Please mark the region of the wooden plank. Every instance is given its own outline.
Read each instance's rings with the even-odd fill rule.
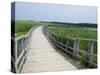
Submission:
[[[32,40],[30,47],[30,52],[29,50],[28,56],[24,65],[21,72],[21,73],[25,72],[23,73],[28,72],[38,72],[49,71],[53,71],[64,70],[77,69],[76,67],[71,64],[71,63],[66,60],[65,59],[65,58],[56,51],[50,44],[46,38],[43,34],[42,31],[42,27],[39,27],[38,30],[37,28],[33,34],[34,36],[33,35],[31,42]],[[55,40],[54,42],[56,43]]]

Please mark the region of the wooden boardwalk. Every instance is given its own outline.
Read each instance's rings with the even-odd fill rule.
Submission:
[[[77,69],[76,67],[72,65],[69,61],[65,60],[65,58],[54,49],[50,44],[42,32],[42,26],[40,27],[38,27],[32,34],[31,44],[29,49],[31,50],[29,52],[27,58],[24,65],[23,66],[22,71],[21,69],[21,73],[32,72],[41,72],[52,71],[56,71],[69,70],[73,70]]]

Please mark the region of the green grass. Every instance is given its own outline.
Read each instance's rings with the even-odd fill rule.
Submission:
[[[29,21],[25,20],[27,21],[23,20],[17,20],[19,21],[15,21],[15,37],[17,37],[27,33],[33,26],[37,26],[41,25],[41,23],[32,21]]]
[[[73,39],[77,38],[84,39],[90,39],[97,40],[97,32],[96,28],[87,27],[73,26],[68,25],[70,26],[66,25],[68,26],[61,26],[53,25],[49,25],[49,31],[52,31],[56,33],[61,40],[62,38],[64,45],[66,42],[66,41],[70,43],[66,44],[71,47],[73,47],[73,42],[74,44],[73,40],[70,39]],[[88,51],[88,41],[86,40],[81,40],[80,43],[80,49],[87,51]],[[93,53],[97,55],[97,42],[94,42],[94,44]],[[81,57],[87,59],[87,55],[80,53],[79,53]],[[95,58],[94,57],[93,62],[97,63],[97,58]],[[68,50],[72,52],[72,50],[70,49]],[[86,62],[81,62],[84,63]]]
[[[95,31],[93,31],[87,28],[88,29],[84,28],[73,28],[59,27],[49,27],[49,30],[53,31],[59,35],[60,37],[67,38],[82,38],[93,39],[97,39],[97,32]]]
[[[23,35],[27,33],[31,28],[35,26],[39,26],[43,24],[42,23],[33,21],[23,20],[19,20],[15,21],[15,33],[12,32],[12,34],[16,37],[22,36]],[[17,55],[19,58],[19,56],[21,52],[21,51],[18,47],[17,51]],[[14,25],[14,22],[12,20],[12,25]]]

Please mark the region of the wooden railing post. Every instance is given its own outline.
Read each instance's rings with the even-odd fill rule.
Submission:
[[[24,49],[26,46],[26,39],[24,37]]]
[[[59,36],[57,36],[57,41],[59,41]]]
[[[91,62],[93,61],[93,55],[92,57],[93,53],[93,47],[94,43],[91,39],[89,42],[88,40],[88,51],[89,55],[87,57],[88,61]],[[92,64],[88,63],[88,67],[91,67],[91,65]]]
[[[46,36],[48,36],[48,26],[46,26]]]
[[[24,48],[24,42],[23,44],[24,41],[22,37],[21,44],[22,48],[21,46],[22,50],[21,48],[22,52]]]
[[[54,40],[57,40],[55,38],[55,34],[53,37],[54,37]]]
[[[68,42],[66,38],[66,51],[68,49],[68,45],[69,41]]]
[[[15,71],[17,74],[17,63],[16,65],[17,57],[17,49],[18,51],[17,46],[17,40],[15,40]]]
[[[73,57],[76,58],[78,56],[79,52],[79,48],[80,40],[79,39],[75,39],[74,42],[73,49],[74,47],[73,53]]]

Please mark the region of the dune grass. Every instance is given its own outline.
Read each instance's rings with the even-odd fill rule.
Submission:
[[[49,27],[49,31],[51,31],[55,32],[58,36],[59,37],[61,38],[59,39],[63,39],[63,43],[66,44],[66,41],[70,41],[69,42],[67,45],[71,47],[73,47],[73,42],[74,44],[73,40],[70,39],[73,39],[77,38],[82,39],[88,39],[97,40],[97,32],[96,28],[93,28],[89,27],[91,28],[87,27],[82,27],[78,26],[78,27],[73,26],[75,27],[70,26],[72,27],[68,26],[59,26],[55,25],[57,26],[53,25],[50,25]],[[88,41],[86,40],[81,40],[80,43],[80,49],[83,50],[88,51]],[[93,52],[96,56],[97,54],[97,42],[94,42],[94,45]],[[84,54],[80,54],[81,57],[87,59],[87,55]],[[94,58],[93,61],[95,63],[97,63],[97,58]],[[70,51],[72,51],[71,49]]]
[[[29,21],[25,20],[27,21],[23,20],[17,20],[19,21],[15,21],[15,36],[17,37],[27,33],[33,26],[37,26],[41,25],[41,23],[32,21]]]

